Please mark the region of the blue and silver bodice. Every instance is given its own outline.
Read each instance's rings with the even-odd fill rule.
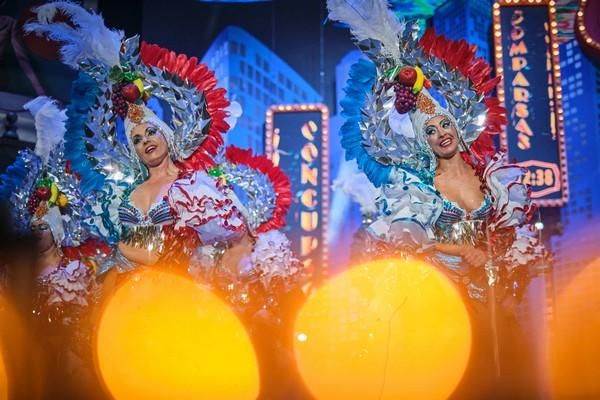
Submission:
[[[128,199],[124,200],[119,207],[119,218],[122,228],[121,240],[125,243],[133,246],[137,248],[144,248],[150,250],[162,250],[164,243],[164,226],[175,224],[175,215],[166,197],[154,204],[145,214]]]
[[[175,219],[174,215],[166,197],[154,204],[145,214],[128,199],[122,202],[119,208],[119,219],[122,225],[130,227],[141,225],[165,225],[174,223]]]
[[[486,237],[487,222],[493,213],[492,203],[490,198],[487,194],[478,208],[468,212],[460,207],[454,202],[446,199],[442,199],[443,208],[436,222],[434,231],[437,241],[444,243],[455,244],[467,244],[473,246],[478,246],[482,245]]]

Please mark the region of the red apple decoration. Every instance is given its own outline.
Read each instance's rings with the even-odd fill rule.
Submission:
[[[126,85],[121,89],[121,92],[123,96],[127,101],[132,103],[136,101],[140,96],[140,92],[138,88],[135,84],[131,83]]]
[[[412,87],[416,81],[417,77],[417,73],[415,69],[413,67],[405,66],[400,71],[397,78],[399,82],[407,86],[411,86]]]
[[[51,196],[51,191],[49,187],[45,186],[40,186],[35,190],[35,194],[39,199],[44,200],[48,200]]]

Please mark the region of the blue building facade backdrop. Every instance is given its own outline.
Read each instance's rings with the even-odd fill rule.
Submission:
[[[265,114],[270,105],[279,104],[321,102],[321,97],[305,80],[274,52],[246,31],[238,27],[230,26],[221,32],[204,55],[202,61],[214,70],[221,86],[227,90],[229,99],[240,103],[243,112],[234,129],[226,135],[226,142],[242,148],[251,148],[255,153],[264,154],[264,130]]]
[[[559,290],[571,280],[574,275],[600,255],[598,240],[600,234],[600,70],[594,67],[582,52],[575,39],[560,45],[560,51],[564,114],[570,193],[570,200],[561,210],[562,235],[554,238],[552,242],[555,259],[555,287]],[[598,271],[598,280],[600,283],[600,271]]]
[[[462,39],[466,40],[469,44],[476,45],[478,49],[477,55],[485,58],[490,64],[492,60],[491,55],[491,49],[493,45],[491,29],[492,25],[492,0],[448,0],[438,7],[435,12],[432,19],[432,24],[438,34],[442,34],[451,39],[457,40]]]

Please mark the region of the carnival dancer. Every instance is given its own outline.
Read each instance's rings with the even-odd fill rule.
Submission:
[[[60,110],[55,102],[45,97],[38,97],[23,106],[34,115],[37,138],[35,153],[29,150],[21,151],[16,160],[0,178],[0,196],[12,205],[12,222],[21,233],[32,233],[37,240],[37,253],[30,315],[33,319],[34,333],[45,356],[47,377],[54,387],[73,392],[95,390],[93,366],[91,359],[91,316],[98,293],[93,258],[111,252],[106,244],[94,236],[85,223],[90,207],[81,193],[79,179],[70,169],[70,165],[65,159],[63,137],[65,130],[65,110]]]
[[[223,136],[227,129],[228,103],[224,89],[217,88],[214,74],[195,58],[179,55],[157,46],[139,42],[138,37],[125,39],[122,33],[105,27],[101,17],[69,2],[54,2],[35,8],[37,19],[28,22],[23,29],[62,42],[62,61],[80,70],[79,78],[73,84],[72,101],[68,108],[66,143],[74,170],[80,174],[85,194],[94,193],[98,201],[93,210],[99,233],[116,248],[111,257],[101,261],[99,267],[101,275],[109,270],[124,272],[143,266],[168,263],[187,268],[196,276],[216,266],[228,279],[218,279],[222,284],[232,279],[259,280],[267,286],[272,277],[287,279],[301,271],[289,252],[274,250],[270,253],[264,249],[290,248],[285,235],[275,232],[284,225],[284,217],[292,198],[287,177],[266,158],[234,148],[223,150]],[[67,15],[73,23],[53,21],[57,12]],[[152,103],[158,105],[156,113],[148,105]]]
[[[471,370],[484,369],[486,361],[493,362],[497,373],[500,361],[496,339],[496,303],[502,300],[506,303],[522,295],[535,266],[546,256],[534,229],[527,225],[534,211],[528,188],[523,182],[524,170],[519,166],[507,164],[503,154],[495,151],[492,135],[500,133],[506,121],[505,112],[496,98],[489,96],[501,77],[490,77],[491,69],[482,58],[475,58],[476,48],[463,41],[447,40],[430,29],[419,39],[417,22],[398,21],[385,1],[356,1],[328,0],[329,18],[348,24],[360,49],[370,61],[362,59],[352,67],[343,105],[347,119],[341,129],[342,143],[348,159],[355,159],[359,167],[380,192],[376,205],[378,210],[367,230],[378,247],[392,253],[419,254],[453,278],[471,300],[472,320],[480,319],[475,337],[493,341],[481,359],[474,358]],[[493,327],[491,336],[484,332],[489,326]],[[502,369],[506,377],[511,365]],[[489,311],[480,305],[487,301]],[[473,380],[483,379],[483,373]]]
[[[80,70],[79,78],[74,82],[68,116],[66,144],[75,171],[81,175],[85,195],[92,194],[97,198],[92,217],[99,233],[114,246],[114,253],[98,262],[104,288],[104,298],[108,298],[115,281],[131,271],[160,265],[186,270],[201,283],[208,284],[232,304],[251,332],[259,357],[268,359],[261,367],[261,378],[270,381],[269,374],[289,370],[278,360],[271,347],[281,341],[283,312],[278,305],[292,292],[297,292],[304,275],[301,266],[291,253],[288,239],[279,231],[292,198],[289,179],[265,157],[253,155],[250,151],[223,147],[223,135],[228,129],[225,91],[216,87],[215,75],[195,58],[179,55],[157,46],[139,42],[137,37],[124,39],[123,34],[106,28],[101,18],[70,2],[54,2],[36,8],[37,19],[26,23],[25,30],[50,37],[62,44],[62,61]],[[58,11],[71,19],[69,24],[53,21]]]

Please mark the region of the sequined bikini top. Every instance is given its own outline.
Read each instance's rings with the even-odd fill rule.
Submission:
[[[166,196],[162,200],[154,204],[145,214],[128,199],[124,200],[119,207],[119,219],[123,227],[121,238],[122,241],[137,248],[162,251],[164,243],[164,234],[163,227],[170,225],[175,223],[175,216]]]
[[[122,202],[119,208],[119,221],[125,226],[150,225],[167,225],[175,222],[175,218],[166,197],[162,200],[154,204],[145,214],[128,199]]]
[[[458,244],[468,244],[474,246],[480,245],[486,239],[486,232],[487,222],[492,213],[492,203],[490,197],[486,195],[480,206],[476,209],[468,212],[460,207],[454,202],[443,198],[443,209],[435,225],[435,235],[438,241],[443,243]]]

